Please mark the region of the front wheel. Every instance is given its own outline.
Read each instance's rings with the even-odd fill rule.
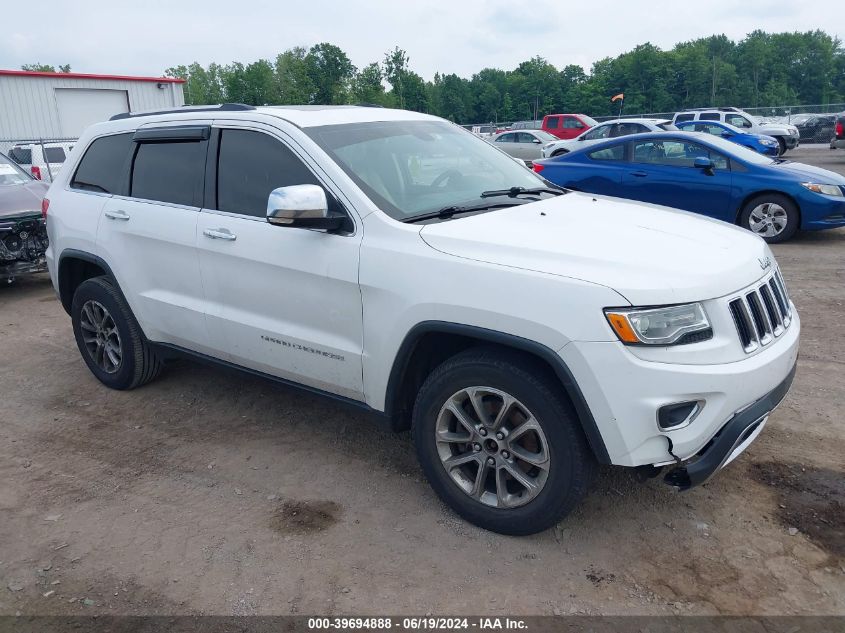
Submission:
[[[758,196],[747,203],[740,214],[740,225],[761,237],[768,243],[779,243],[792,238],[800,226],[800,215],[797,207],[793,201],[781,194],[772,193]]]
[[[466,351],[446,361],[431,373],[419,391],[414,409],[412,431],[419,460],[428,480],[440,498],[465,519],[485,529],[505,534],[518,535],[532,534],[549,528],[570,512],[585,495],[595,472],[596,464],[570,403],[560,392],[560,385],[547,374],[544,367],[520,356],[490,348],[479,348]]]
[[[787,150],[786,144],[785,140],[781,137],[776,137],[777,142],[779,147],[778,152],[778,156],[782,156]]]

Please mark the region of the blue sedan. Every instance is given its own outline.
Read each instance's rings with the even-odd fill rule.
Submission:
[[[763,154],[777,157],[780,153],[780,147],[776,138],[770,136],[751,133],[730,124],[718,121],[698,120],[675,123],[677,127],[683,131],[705,133],[726,139]]]
[[[771,244],[791,239],[798,229],[815,230],[845,226],[845,177],[833,172],[809,165],[767,157],[724,139],[703,133],[685,132],[662,132],[632,135],[595,145],[557,157],[534,161],[534,170],[553,183],[566,188],[657,204],[699,213],[748,228]]]

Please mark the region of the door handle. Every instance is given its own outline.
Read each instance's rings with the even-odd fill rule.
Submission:
[[[203,232],[204,235],[212,239],[220,239],[228,241],[232,241],[236,240],[236,235],[232,233],[227,229],[222,228],[217,229],[205,229]]]
[[[630,172],[630,175],[639,178],[647,177],[647,172],[643,171],[633,171],[635,172]]]
[[[130,219],[130,215],[124,211],[120,210],[116,210],[112,211],[105,211],[104,215],[108,218],[114,220],[121,220],[125,221]]]

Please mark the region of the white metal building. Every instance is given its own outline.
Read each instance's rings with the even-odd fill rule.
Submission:
[[[0,69],[0,139],[76,138],[90,124],[104,120],[117,113],[177,107],[184,105],[183,79],[64,73],[37,72]]]

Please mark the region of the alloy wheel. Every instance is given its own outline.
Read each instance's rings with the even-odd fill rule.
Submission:
[[[491,387],[473,386],[458,391],[447,400],[440,410],[435,427],[436,448],[443,467],[454,483],[466,494],[485,505],[500,508],[514,508],[528,503],[540,493],[547,480],[551,461],[548,442],[539,422],[521,402],[508,393]]]
[[[93,361],[100,369],[109,374],[115,373],[119,370],[122,360],[122,350],[120,336],[114,319],[105,307],[99,302],[95,300],[88,300],[83,304],[80,316],[80,327],[82,331],[82,337],[87,351]]]
[[[778,204],[767,202],[756,206],[750,213],[749,218],[749,229],[761,237],[774,237],[782,233],[788,224],[788,216],[786,210]]]

